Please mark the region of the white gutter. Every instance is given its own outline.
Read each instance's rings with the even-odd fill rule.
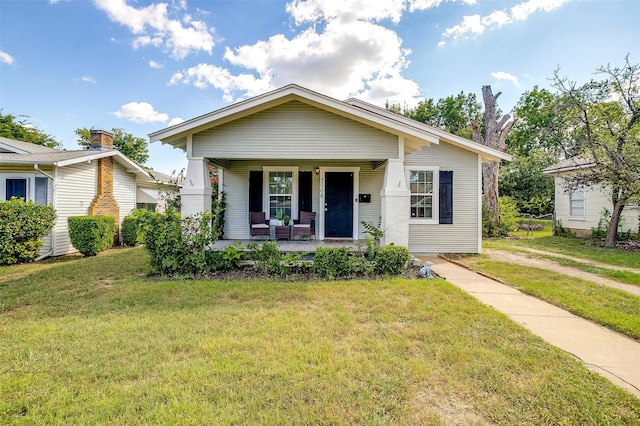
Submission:
[[[54,180],[54,177],[52,176],[40,169],[38,164],[36,162],[34,165],[34,169],[42,174],[46,177],[52,180]]]

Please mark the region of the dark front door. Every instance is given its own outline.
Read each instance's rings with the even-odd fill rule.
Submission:
[[[351,238],[353,235],[353,172],[327,172],[325,175],[325,237],[346,237]]]

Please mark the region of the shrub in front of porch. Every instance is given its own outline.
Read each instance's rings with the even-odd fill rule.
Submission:
[[[43,238],[51,232],[56,218],[56,214],[52,206],[37,205],[30,201],[26,202],[22,199],[13,198],[7,201],[0,201],[0,266],[33,261],[38,255],[43,243]]]
[[[383,246],[376,249],[375,258],[375,267],[374,269],[377,274],[384,275],[399,275],[407,266],[410,255],[408,248],[403,246],[387,245],[389,246]]]

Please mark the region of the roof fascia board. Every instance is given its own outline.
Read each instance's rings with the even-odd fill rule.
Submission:
[[[429,125],[411,119],[379,107],[373,105],[355,98],[349,98],[346,102],[350,104],[369,111],[374,114],[382,115],[392,120],[398,121],[407,126],[418,128],[429,128],[422,130],[432,133],[437,137],[455,145],[459,146],[480,154],[491,159],[503,159],[508,161],[512,161],[512,156],[506,153],[466,139]]]
[[[9,153],[22,154],[29,154],[29,152],[25,150],[20,149],[10,144],[2,142],[2,140],[0,140],[0,147],[11,152]]]
[[[572,171],[576,170],[589,169],[595,167],[596,163],[586,163],[588,164],[574,165],[567,166],[556,168],[551,168],[543,170],[542,173],[546,175],[560,174],[560,173]]]
[[[151,142],[161,141],[166,144],[184,138],[184,133],[195,133],[214,126],[210,123],[215,120],[215,126],[220,125],[293,100],[297,100],[319,108],[354,120],[385,131],[410,138],[415,138],[436,144],[440,143],[438,137],[422,129],[411,128],[396,121],[374,114],[369,111],[309,90],[296,85],[290,85],[277,90],[234,104],[213,112],[163,130],[149,134]]]

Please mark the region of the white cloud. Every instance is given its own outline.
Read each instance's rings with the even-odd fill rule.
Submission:
[[[115,115],[119,118],[123,118],[136,123],[142,124],[147,123],[165,122],[169,119],[168,114],[156,112],[151,104],[144,102],[131,102],[121,106],[120,110],[113,113]]]
[[[93,77],[89,76],[82,76],[81,79],[81,81],[88,83],[96,84],[96,80]]]
[[[0,51],[0,62],[5,63],[10,65],[14,63],[16,61],[15,60],[12,56],[7,53],[3,51]]]
[[[150,60],[149,63],[150,68],[159,69],[163,68],[164,65],[153,60]]]
[[[171,119],[168,124],[167,127],[170,127],[174,125],[179,124],[185,121],[185,120],[180,117],[175,117]]]
[[[496,10],[485,16],[476,15],[464,16],[461,23],[447,29],[443,32],[441,40],[438,44],[440,46],[445,46],[448,40],[462,40],[483,34],[485,30],[489,30],[519,21],[525,20],[532,14],[539,11],[549,12],[559,7],[570,0],[528,0],[515,5],[507,10]]]
[[[519,83],[517,77],[509,73],[500,71],[501,72],[492,72],[491,75],[493,77],[497,80],[504,80],[513,82],[516,86],[519,86]]]
[[[309,22],[298,34],[290,38],[282,34],[273,35],[268,39],[226,50],[224,57],[229,63],[245,71],[235,74],[225,68],[207,64],[201,64],[175,73],[168,84],[186,83],[200,88],[213,87],[222,90],[224,99],[228,101],[256,95],[290,83],[295,83],[340,99],[357,96],[382,105],[386,100],[406,101],[419,96],[419,88],[416,83],[403,77],[402,72],[408,64],[410,50],[402,47],[402,41],[397,33],[372,21],[385,18],[392,19],[401,11],[402,2],[389,3],[388,7],[379,5],[375,2],[354,2],[363,7],[359,16],[357,8],[351,4],[345,10],[339,11],[335,1],[313,0],[306,3],[295,1],[288,4],[287,10],[297,23]],[[318,30],[315,24],[321,21],[325,22],[322,30]]]
[[[127,5],[126,0],[93,0],[97,7],[106,12],[110,19],[128,28],[136,36],[132,43],[134,48],[149,46],[160,47],[170,52],[171,56],[176,59],[182,59],[194,51],[204,51],[210,54],[214,46],[213,31],[204,22],[195,20],[189,15],[185,15],[179,20],[169,18],[168,8],[166,3],[151,4],[145,7],[137,8]],[[186,7],[186,3],[179,4]]]

